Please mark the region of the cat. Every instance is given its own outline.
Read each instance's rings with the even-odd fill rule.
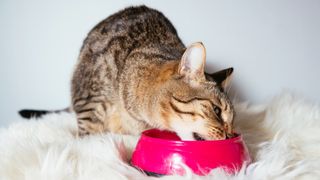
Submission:
[[[205,46],[200,42],[194,43],[187,47],[183,44],[171,22],[160,11],[143,6],[129,7],[110,16],[95,26],[88,34],[81,48],[79,58],[72,79],[71,93],[72,97],[72,109],[75,113],[77,118],[79,136],[107,132],[138,135],[144,130],[151,128],[156,128],[174,131],[184,140],[212,140],[225,139],[233,135],[233,120],[235,112],[225,90],[229,83],[234,68],[230,68],[211,74],[204,73],[206,54]],[[31,112],[24,110],[25,115]]]

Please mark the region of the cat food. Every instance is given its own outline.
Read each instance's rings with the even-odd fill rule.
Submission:
[[[157,129],[152,129],[143,132],[134,151],[131,162],[137,168],[142,170],[148,174],[157,175],[164,175],[177,174],[182,175],[186,173],[186,169],[191,169],[196,174],[201,175],[205,175],[215,168],[220,167],[230,173],[234,173],[238,171],[244,163],[250,163],[250,156],[240,134],[232,138],[224,140],[206,141],[182,141],[175,133],[167,131],[161,131]]]

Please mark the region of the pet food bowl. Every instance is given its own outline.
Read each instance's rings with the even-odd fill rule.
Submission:
[[[238,171],[245,162],[250,164],[250,157],[241,135],[237,135],[236,137],[224,140],[196,141],[182,141],[175,133],[168,131],[161,131],[157,129],[151,129],[143,132],[132,155],[131,164],[137,168],[149,174],[156,175],[164,175],[177,174],[182,175],[186,173],[186,169],[191,169],[196,174],[201,175],[205,175],[215,168],[220,167],[229,173],[234,173]]]

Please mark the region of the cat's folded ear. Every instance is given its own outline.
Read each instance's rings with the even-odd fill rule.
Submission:
[[[179,74],[184,76],[186,79],[196,81],[205,81],[205,76],[204,71],[206,56],[206,52],[205,48],[201,42],[197,42],[199,43],[194,43],[190,46],[187,48],[182,57],[181,61],[179,65],[178,72]]]
[[[233,67],[225,69],[222,70],[211,74],[205,73],[206,79],[210,81],[216,82],[218,86],[219,86],[224,90],[228,87],[231,81],[232,74],[233,72]]]

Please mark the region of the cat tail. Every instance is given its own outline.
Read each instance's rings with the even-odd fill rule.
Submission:
[[[23,109],[18,112],[22,117],[27,119],[36,118],[40,118],[44,115],[52,113],[69,112],[71,112],[71,108],[64,108],[66,109],[56,110],[39,110],[27,109]]]

